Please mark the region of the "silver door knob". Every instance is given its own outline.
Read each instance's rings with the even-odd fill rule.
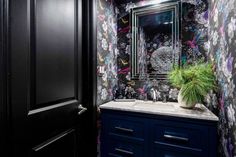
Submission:
[[[84,113],[86,110],[87,112],[87,108],[84,107],[80,104],[78,107],[79,113],[78,111],[78,115],[80,115]]]

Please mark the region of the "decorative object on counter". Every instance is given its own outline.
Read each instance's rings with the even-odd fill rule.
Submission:
[[[208,63],[203,63],[199,62],[198,64],[188,65],[184,67],[174,67],[173,69],[168,75],[169,80],[172,84],[174,86],[180,89],[180,91],[178,97],[178,101],[181,106],[181,107],[190,109],[194,108],[197,103],[203,103],[205,97],[208,93],[211,90],[215,89],[215,76],[212,68],[212,64]]]

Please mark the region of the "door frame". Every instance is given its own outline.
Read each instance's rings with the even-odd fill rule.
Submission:
[[[88,16],[83,16],[83,27],[82,25],[83,33],[83,47],[82,45],[83,53],[83,65],[87,65],[83,69],[83,97],[82,95],[84,105],[88,108],[87,117],[89,117],[89,119],[84,120],[86,124],[89,120],[89,125],[83,125],[85,126],[84,131],[88,133],[91,137],[82,137],[83,142],[84,141],[90,141],[90,143],[86,142],[84,143],[82,149],[81,147],[80,151],[82,155],[80,156],[87,156],[96,157],[97,155],[97,22],[96,18],[97,8],[97,0],[82,0],[82,8],[84,9],[82,14]]]
[[[8,4],[9,6],[9,0],[0,0],[0,129],[0,149],[0,156],[9,152],[9,132],[10,121],[9,120],[9,115],[8,94],[8,82],[7,80],[8,76],[8,59],[9,43],[8,45],[9,32],[8,23],[9,15],[8,13],[9,9]]]

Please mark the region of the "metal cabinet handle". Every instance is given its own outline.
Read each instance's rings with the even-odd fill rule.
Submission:
[[[167,134],[164,134],[164,138],[172,140],[182,141],[187,142],[189,141],[189,139],[184,137],[175,136]]]
[[[78,115],[80,115],[84,113],[86,110],[87,112],[87,108],[84,107],[80,104],[78,107],[79,110]]]
[[[118,148],[115,148],[115,151],[126,154],[130,155],[134,155],[134,153],[133,152],[122,149]]]
[[[120,127],[115,127],[116,130],[118,130],[126,132],[133,133],[134,131],[134,130],[126,128]]]

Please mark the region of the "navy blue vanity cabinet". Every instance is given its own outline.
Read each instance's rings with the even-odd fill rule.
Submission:
[[[209,155],[208,155],[211,142],[211,140],[209,136],[209,126],[202,124],[196,124],[193,120],[191,121],[186,121],[186,120],[182,122],[178,120],[166,120],[162,119],[164,120],[153,120],[152,124],[151,125],[152,130],[151,131],[151,138],[152,148],[151,146],[153,157],[209,157],[214,157]],[[211,144],[214,145],[214,143]]]
[[[148,125],[144,119],[137,116],[132,116],[126,115],[121,113],[121,114],[107,110],[102,110],[102,118],[101,141],[101,153],[102,157],[144,157],[146,156],[147,148],[148,148],[147,143],[148,134],[147,129],[148,131]]]
[[[101,157],[216,157],[217,146],[216,143],[217,134],[216,128],[217,122],[213,121],[194,119],[160,115],[130,112],[131,111],[123,111],[108,109],[101,109],[102,124],[101,137]]]

